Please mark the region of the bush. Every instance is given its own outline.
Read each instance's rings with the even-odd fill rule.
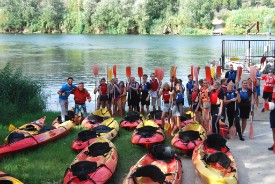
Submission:
[[[30,77],[23,75],[22,69],[14,69],[9,62],[6,67],[0,70],[0,92],[1,90],[0,97],[0,123],[6,123],[12,119],[12,117],[18,116],[23,113],[32,113],[44,111],[46,107],[46,101],[47,99],[45,94],[42,90],[43,88],[43,84],[37,81],[32,80]]]

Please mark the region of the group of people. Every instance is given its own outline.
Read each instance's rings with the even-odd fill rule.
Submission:
[[[99,86],[95,86],[94,94],[98,94],[96,108],[98,109],[106,107],[112,115],[123,117],[125,114],[126,101],[129,107],[128,112],[137,111],[143,114],[149,114],[151,104],[153,110],[162,110],[162,125],[164,126],[166,116],[172,128],[172,135],[181,130],[181,125],[180,118],[184,113],[184,98],[186,97],[188,101],[188,108],[194,112],[196,121],[201,123],[205,127],[208,132],[219,133],[220,129],[220,123],[225,123],[226,116],[228,120],[229,128],[234,124],[238,133],[239,139],[244,141],[243,134],[246,128],[247,122],[250,116],[254,116],[254,110],[259,108],[260,86],[260,80],[264,80],[263,98],[265,102],[274,100],[272,96],[275,79],[272,71],[268,71],[268,75],[264,76],[257,70],[255,79],[243,79],[241,83],[235,81],[237,73],[231,64],[223,79],[218,79],[210,81],[203,79],[194,82],[192,74],[188,75],[188,81],[184,86],[181,79],[177,79],[176,76],[172,76],[169,82],[163,83],[156,78],[156,74],[152,72],[148,81],[148,75],[144,74],[139,84],[134,77],[130,77],[129,81],[125,83],[115,78],[108,82],[105,78],[101,78]],[[76,86],[72,84],[73,80],[70,76],[68,82],[58,91],[61,108],[61,113],[62,121],[65,121],[65,116],[68,109],[68,96],[74,93],[75,105],[75,114],[81,109],[86,112],[85,100],[91,101],[91,97],[88,91],[84,88],[84,84],[80,83]],[[275,142],[275,109],[270,114],[270,122],[273,133],[274,140]],[[260,111],[265,112],[264,105]],[[273,146],[268,149],[273,149]]]

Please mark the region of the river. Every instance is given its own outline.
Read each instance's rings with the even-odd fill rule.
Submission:
[[[65,83],[68,76],[74,77],[74,83],[83,82],[91,94],[96,80],[93,75],[93,67],[95,64],[99,65],[99,77],[106,76],[106,66],[112,67],[115,63],[117,66],[117,77],[121,80],[126,81],[126,75],[125,70],[126,66],[131,66],[132,70],[132,74],[139,82],[137,70],[138,66],[143,67],[144,73],[149,74],[153,72],[155,68],[160,67],[165,69],[164,81],[168,81],[169,77],[170,67],[176,64],[177,68],[177,76],[182,79],[184,84],[187,82],[187,76],[190,72],[190,65],[196,65],[202,68],[213,60],[218,60],[221,56],[221,43],[223,39],[245,39],[245,36],[165,36],[131,35],[41,35],[37,34],[31,35],[26,35],[20,34],[14,35],[2,34],[0,37],[0,68],[2,68],[9,62],[15,67],[22,67],[24,73],[31,76],[36,80],[42,81],[46,85],[44,89],[48,96],[47,110],[60,111],[57,92],[60,87]],[[92,94],[93,102],[87,103],[88,112],[94,111],[94,95]],[[72,94],[69,99],[71,108],[74,104]],[[199,76],[204,77],[204,70],[202,69]],[[258,39],[266,39],[266,37],[254,37]]]

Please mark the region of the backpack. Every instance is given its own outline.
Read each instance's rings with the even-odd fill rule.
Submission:
[[[177,104],[184,103],[184,98],[183,93],[177,92],[176,97],[176,102]]]

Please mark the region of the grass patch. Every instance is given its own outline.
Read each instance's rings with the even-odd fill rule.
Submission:
[[[77,153],[71,149],[71,142],[77,137],[77,133],[84,129],[78,126],[73,128],[71,132],[66,136],[48,144],[31,150],[27,150],[14,155],[11,155],[3,159],[0,163],[0,170],[12,175],[25,183],[47,184],[50,183],[61,183],[63,179],[64,173],[75,157]],[[119,135],[113,141],[117,149],[119,157],[117,167],[113,177],[115,183],[122,183],[123,178],[128,172],[131,166],[134,164],[147,152],[146,149],[140,146],[133,145],[130,140],[132,135],[132,131],[128,131],[120,128]],[[12,123],[17,127],[21,125],[40,118],[45,115],[47,116],[45,125],[50,125],[51,123],[59,113],[53,112],[44,112],[46,113],[25,114],[15,119]],[[2,144],[4,139],[9,134],[8,129],[9,123],[5,124],[0,124],[0,138]],[[170,144],[170,140],[166,139],[165,143]],[[116,118],[119,123],[120,119]]]

